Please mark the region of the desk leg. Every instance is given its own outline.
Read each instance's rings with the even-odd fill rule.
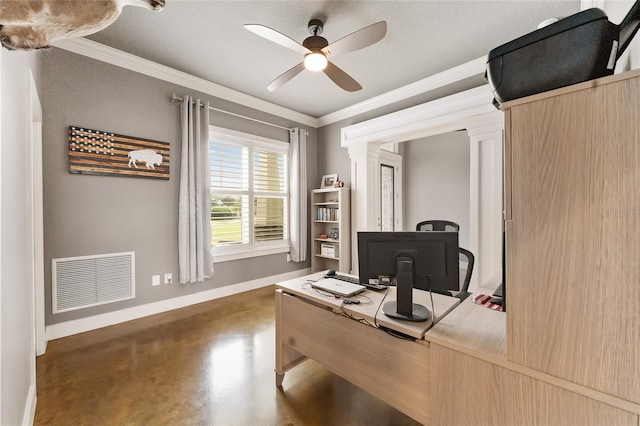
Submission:
[[[284,378],[285,372],[289,370],[307,358],[289,346],[286,341],[283,330],[283,304],[285,301],[285,297],[291,297],[283,294],[282,290],[279,289],[275,291],[276,322],[275,331],[276,347],[275,362],[276,386],[281,386]]]

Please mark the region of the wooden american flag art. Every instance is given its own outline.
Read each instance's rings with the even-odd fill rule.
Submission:
[[[69,172],[75,174],[108,175],[142,177],[162,179],[168,180],[170,176],[169,172],[170,162],[170,143],[144,139],[74,126],[69,126]]]

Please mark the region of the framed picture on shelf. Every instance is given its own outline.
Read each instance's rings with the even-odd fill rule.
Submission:
[[[338,175],[336,174],[332,174],[328,175],[323,175],[322,178],[320,188],[323,189],[328,188],[332,188],[334,187],[334,183],[338,180]]]
[[[329,235],[329,238],[337,240],[339,239],[339,229],[337,228],[331,228]]]

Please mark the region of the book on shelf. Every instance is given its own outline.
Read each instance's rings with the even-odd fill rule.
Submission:
[[[333,207],[316,207],[316,220],[321,221],[337,221],[339,217],[339,208]]]

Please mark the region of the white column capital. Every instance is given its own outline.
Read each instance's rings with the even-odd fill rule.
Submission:
[[[495,111],[471,117],[465,120],[465,125],[468,134],[472,142],[476,140],[481,139],[483,134],[487,134],[499,132],[501,133],[504,128],[504,113],[501,111]]]
[[[373,142],[362,142],[348,145],[347,149],[349,156],[352,161],[359,162],[370,160],[376,160],[380,157],[381,145],[382,144]]]

